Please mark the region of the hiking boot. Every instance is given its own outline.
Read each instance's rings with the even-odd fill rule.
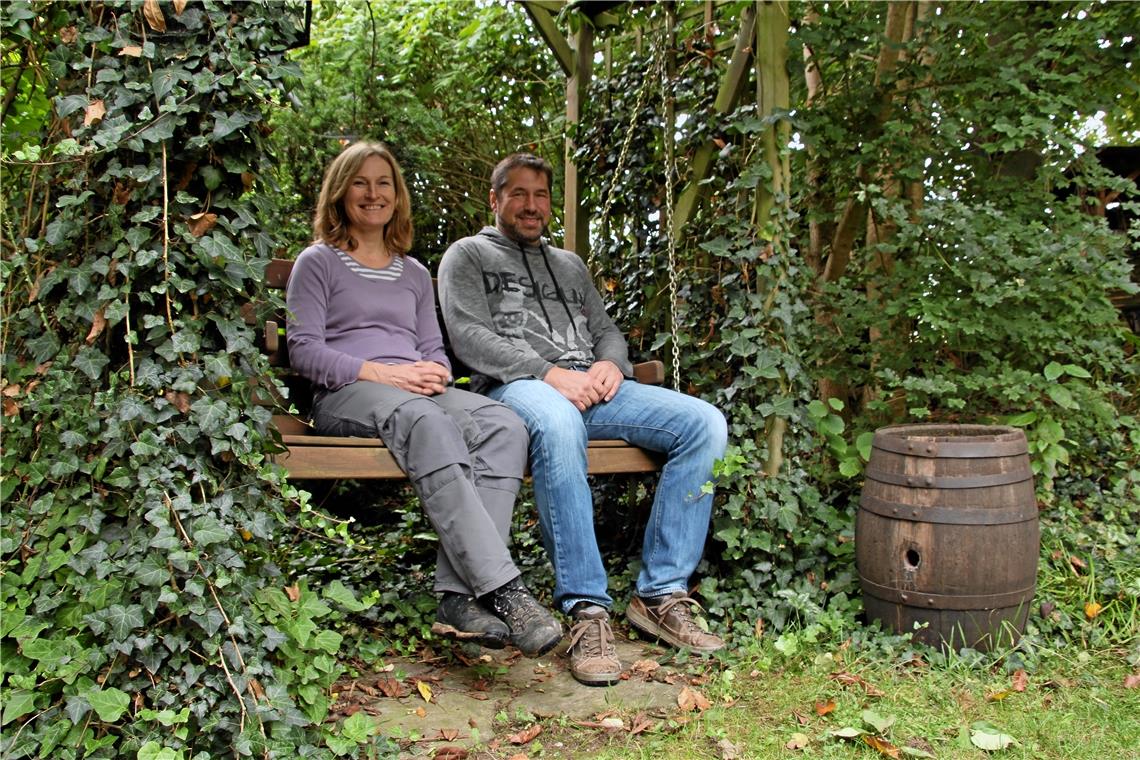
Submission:
[[[481,598],[482,604],[510,628],[511,642],[527,657],[538,657],[552,649],[563,637],[563,627],[554,616],[535,599],[517,577]]]
[[[618,681],[621,673],[621,664],[618,658],[608,612],[600,606],[579,604],[573,613],[575,622],[571,629],[571,641],[569,649],[571,673],[574,678],[585,685],[608,685]]]
[[[668,596],[658,598],[655,605],[638,596],[634,596],[627,609],[627,618],[635,627],[648,634],[677,647],[704,653],[716,651],[724,646],[724,640],[703,630],[693,618],[691,606],[700,606],[682,591],[677,591]]]
[[[501,620],[486,610],[473,596],[454,592],[444,592],[437,609],[437,621],[432,627],[432,631],[439,635],[459,641],[475,643],[491,649],[503,649],[510,639],[511,632],[508,626]]]

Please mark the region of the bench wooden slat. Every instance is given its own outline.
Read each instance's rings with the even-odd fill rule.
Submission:
[[[399,468],[391,454],[377,438],[323,436],[305,432],[311,429],[301,420],[289,415],[274,415],[274,424],[282,434],[282,439],[289,451],[278,455],[274,460],[288,468],[290,478],[313,479],[404,479],[405,475]],[[664,462],[664,456],[633,447],[622,440],[590,440],[587,451],[588,474],[638,473],[659,471]]]

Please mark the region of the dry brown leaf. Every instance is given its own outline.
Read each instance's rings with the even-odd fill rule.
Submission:
[[[151,29],[161,33],[166,31],[166,22],[160,6],[158,0],[144,0],[144,5],[143,9],[146,20]]]
[[[542,725],[536,723],[528,728],[507,737],[507,741],[516,745],[526,744],[530,742],[540,734],[542,730]]]
[[[793,710],[793,715],[797,721],[801,725],[807,725],[810,721],[809,717],[798,712]]]
[[[141,46],[133,45],[127,45],[122,48],[119,54],[120,56],[141,57],[143,51]]]
[[[710,707],[710,702],[698,691],[687,686],[684,686],[677,698],[677,705],[684,711],[694,711],[702,712],[706,710]]]
[[[17,384],[9,384],[0,391],[0,395],[7,398],[19,396],[21,386]]]
[[[413,711],[417,716],[421,718],[425,718],[428,713],[424,707],[420,706]]]
[[[298,602],[300,595],[299,587],[296,584],[285,587],[284,591],[291,602]]]
[[[384,696],[390,698],[398,698],[404,696],[404,691],[401,685],[395,678],[388,677],[377,680],[377,687]]]
[[[217,214],[208,212],[201,212],[195,214],[190,217],[189,230],[194,237],[200,238],[212,229],[217,224]]]
[[[9,398],[4,398],[2,402],[2,415],[8,417],[13,417],[19,415],[21,407],[17,402]]]
[[[846,672],[840,672],[831,674],[830,678],[845,686],[858,686],[863,689],[866,696],[879,697],[884,697],[885,693],[859,676]]]
[[[1011,688],[1017,692],[1024,692],[1027,688],[1029,680],[1026,671],[1023,669],[1018,669],[1013,675]]]
[[[815,710],[818,716],[822,717],[834,711],[837,707],[835,700],[828,700],[824,702],[819,701],[815,702]]]
[[[717,742],[717,747],[720,753],[721,760],[738,760],[742,755],[742,750],[741,746],[733,743],[727,739],[722,739]]]
[[[650,677],[662,667],[657,661],[648,659],[643,659],[635,662],[630,669],[630,673]]]
[[[646,731],[654,727],[654,722],[643,714],[638,714],[633,720],[630,730],[630,735],[636,735]]]
[[[507,760],[529,760],[528,756],[524,753],[517,753],[513,755]]]
[[[1087,568],[1087,564],[1083,560],[1078,557],[1074,556],[1070,556],[1069,561],[1071,566],[1079,573]]]
[[[863,742],[877,751],[881,754],[898,760],[900,757],[900,750],[896,747],[884,739],[867,734],[862,736]]]
[[[436,749],[432,756],[434,760],[465,760],[469,755],[468,751],[460,747],[452,745],[446,745]]]
[[[762,638],[763,636],[765,626],[765,622],[763,618],[757,618],[754,628],[755,637],[758,639]]]
[[[266,696],[260,682],[256,679],[251,679],[248,684],[250,691],[254,696],[256,701],[260,701],[264,700]]]
[[[810,743],[810,738],[806,735],[796,731],[785,745],[785,748],[789,750],[798,750],[806,748]]]
[[[456,729],[446,728],[448,729],[440,729],[438,733],[441,738],[445,741],[455,741],[459,735],[459,731]]]
[[[85,339],[86,344],[92,345],[106,327],[107,323],[102,306],[95,313],[92,318],[92,325]]]
[[[1140,688],[1140,674],[1131,674],[1126,676],[1123,682],[1124,688],[1131,689]]]
[[[176,15],[180,16],[184,10],[187,4],[188,0],[174,0],[173,5]]]
[[[432,702],[433,696],[432,690],[429,684],[422,680],[416,682],[417,690],[425,702]]]
[[[1084,611],[1087,618],[1091,620],[1096,618],[1103,609],[1102,605],[1094,601],[1093,602],[1089,602],[1084,605]]]
[[[106,113],[105,103],[101,98],[90,102],[85,111],[83,125],[88,126],[103,119]]]
[[[69,26],[61,29],[59,33],[60,41],[66,45],[74,44],[78,39],[78,31],[76,26]]]

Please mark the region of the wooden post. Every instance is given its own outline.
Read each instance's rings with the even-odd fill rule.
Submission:
[[[588,257],[590,243],[589,236],[588,217],[583,208],[582,189],[585,182],[572,158],[576,146],[568,135],[565,142],[564,176],[564,248],[577,252],[584,260]],[[573,67],[567,82],[567,101],[566,118],[568,131],[580,121],[582,108],[592,74],[593,42],[593,30],[590,24],[584,22],[574,36],[573,53]]]

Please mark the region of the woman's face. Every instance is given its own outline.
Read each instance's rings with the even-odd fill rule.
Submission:
[[[351,181],[342,201],[344,206],[349,231],[354,237],[370,233],[383,232],[385,226],[391,219],[396,209],[396,189],[394,175],[391,165],[383,158],[373,155],[365,159],[356,175]]]

